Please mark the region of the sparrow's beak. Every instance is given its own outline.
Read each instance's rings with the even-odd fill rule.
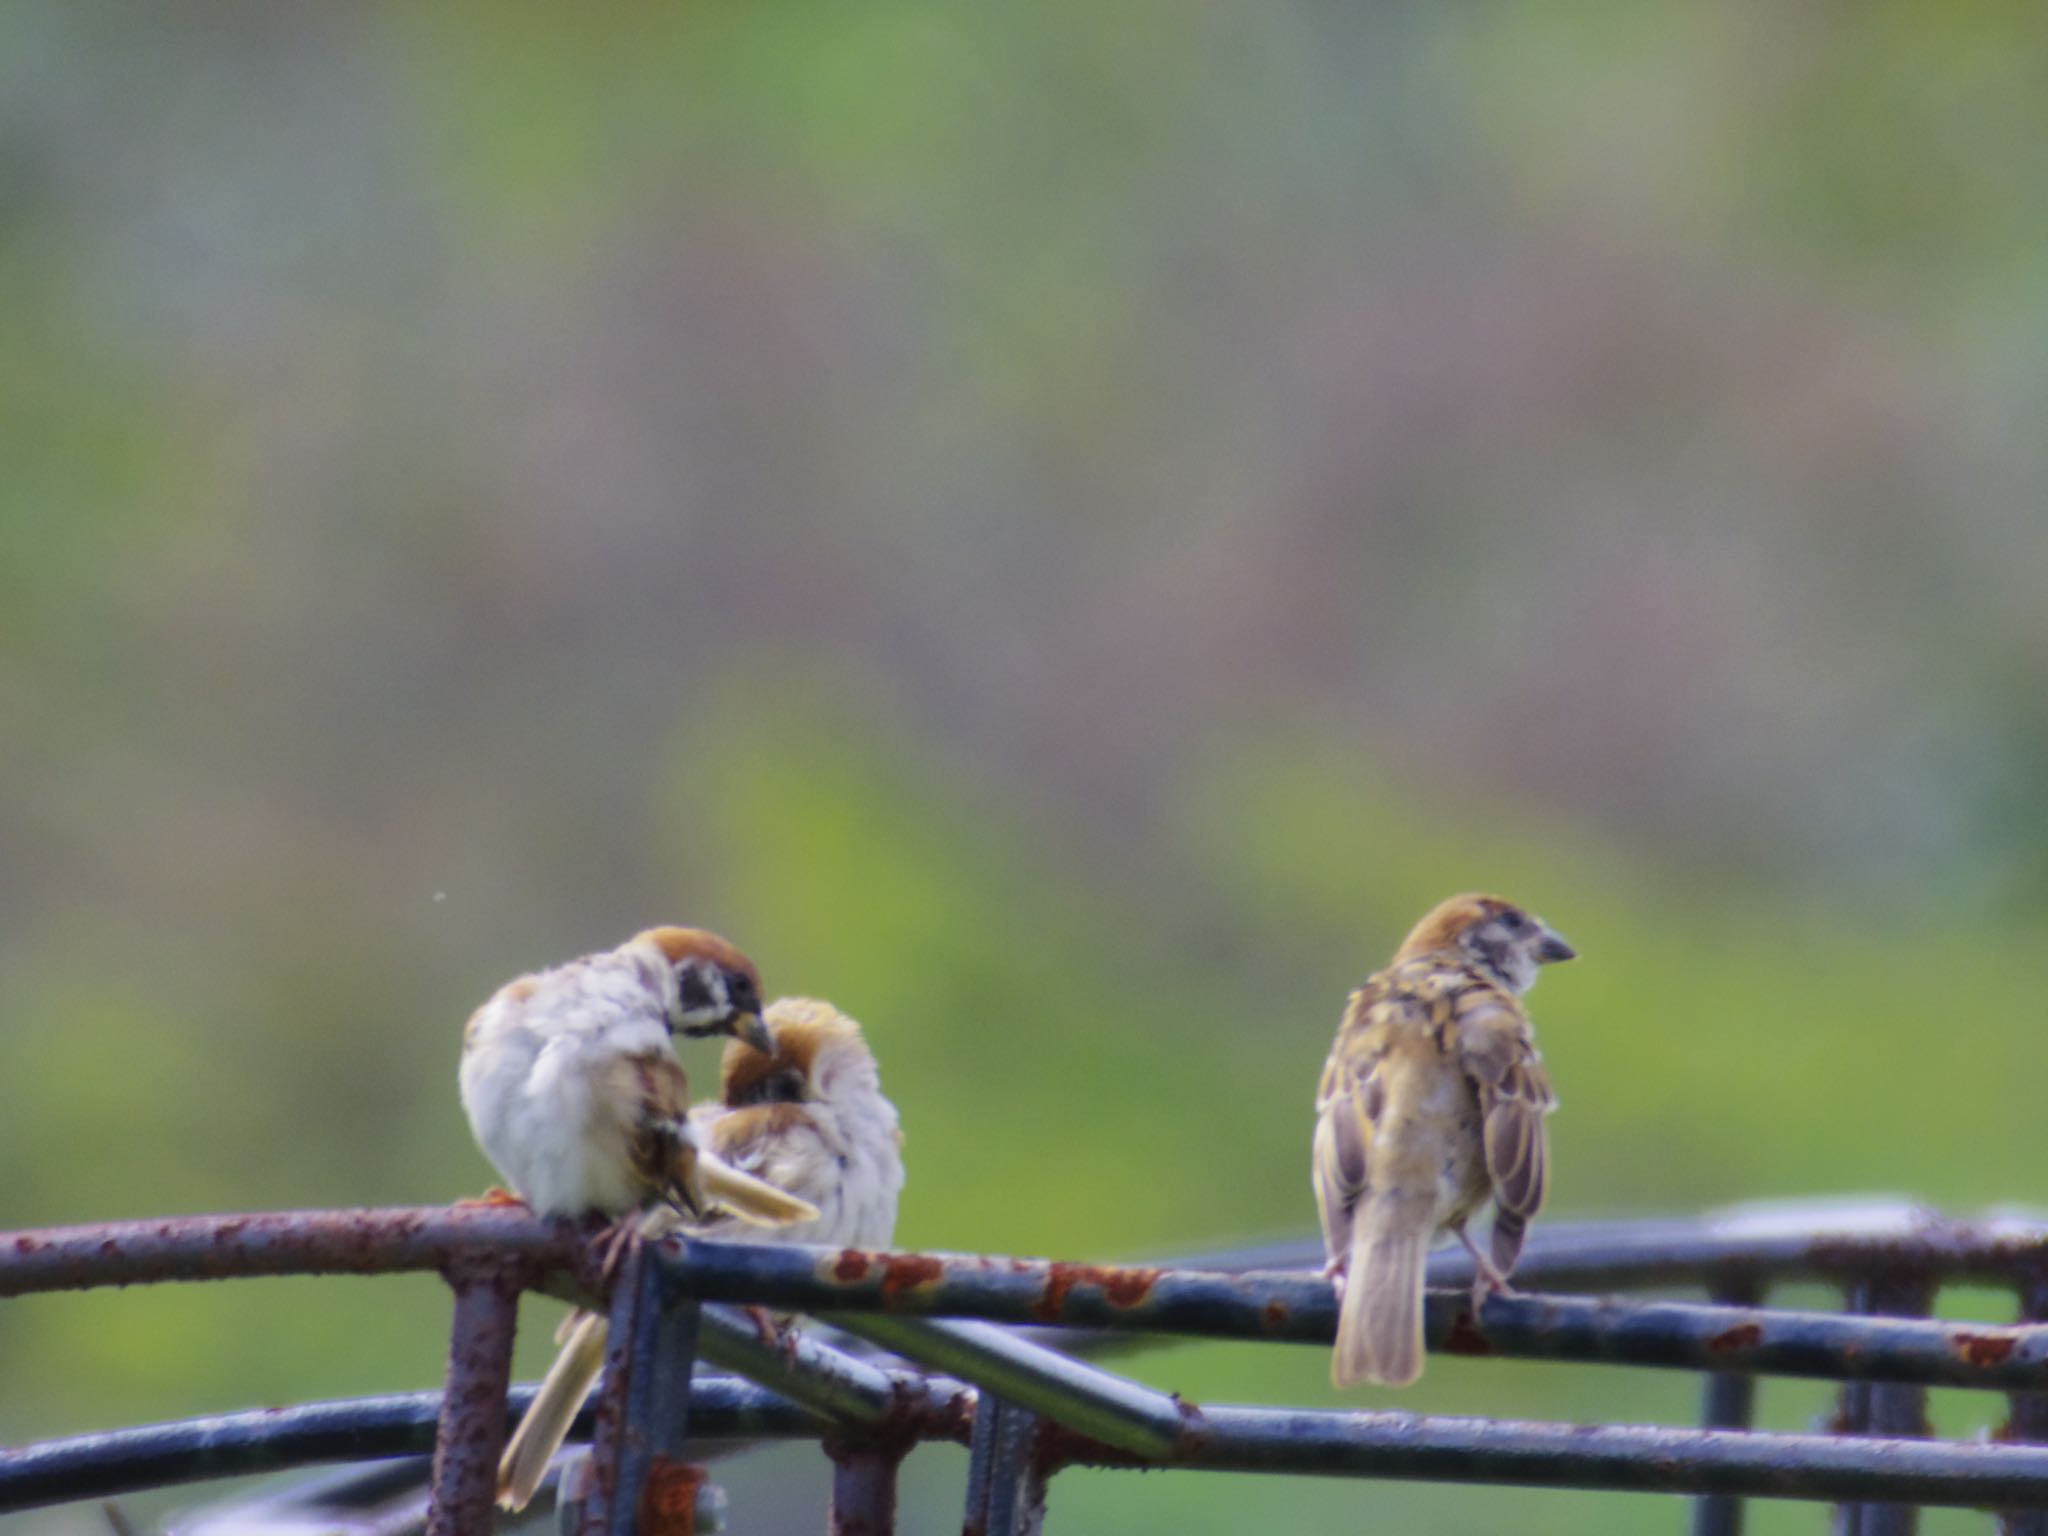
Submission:
[[[1551,963],[1571,960],[1577,957],[1576,949],[1554,930],[1547,928],[1537,950],[1538,963]]]
[[[761,1053],[772,1056],[774,1052],[774,1039],[758,1011],[735,1016],[731,1030],[736,1037]]]

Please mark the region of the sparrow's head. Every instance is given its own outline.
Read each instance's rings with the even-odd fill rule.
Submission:
[[[772,1040],[762,1020],[761,984],[755,965],[732,943],[706,930],[660,926],[637,935],[630,943],[657,952],[675,983],[668,995],[668,1024],[671,1031],[694,1037],[723,1033],[763,1049],[771,1048]]]
[[[1533,986],[1541,965],[1575,958],[1576,950],[1557,932],[1527,910],[1498,897],[1469,892],[1443,901],[1421,920],[1404,941],[1395,959],[1403,960],[1429,953],[1454,951],[1508,990],[1520,994]]]
[[[825,1001],[805,998],[783,998],[772,1003],[763,1015],[771,1044],[764,1050],[741,1038],[727,1044],[721,1066],[721,1102],[730,1108],[766,1103],[812,1102],[829,1097],[850,1072],[875,1085],[875,1068],[857,1023]]]

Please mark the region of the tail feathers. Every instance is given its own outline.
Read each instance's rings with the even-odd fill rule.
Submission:
[[[607,1345],[608,1329],[605,1317],[594,1312],[571,1313],[560,1336],[563,1345],[528,1410],[504,1450],[498,1472],[498,1505],[516,1513],[530,1502],[556,1452],[560,1449],[579,1410],[601,1373]]]
[[[1357,1213],[1332,1366],[1332,1382],[1341,1389],[1364,1381],[1393,1386],[1409,1385],[1421,1375],[1423,1361],[1422,1299],[1425,1262],[1430,1223],[1427,1210],[1378,1196]]]
[[[817,1207],[737,1168],[705,1150],[699,1149],[696,1160],[697,1181],[711,1204],[721,1206],[749,1224],[772,1228],[818,1219]]]

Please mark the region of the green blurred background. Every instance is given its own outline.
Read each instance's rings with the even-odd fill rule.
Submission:
[[[2048,177],[2048,27],[2032,5],[1159,5],[933,8],[856,6],[15,5],[0,20],[0,1226],[218,1209],[445,1201],[485,1186],[452,1081],[461,1020],[503,978],[673,919],[741,939],[776,992],[823,992],[866,1021],[911,1137],[904,1245],[1115,1258],[1309,1230],[1310,1091],[1342,998],[1437,896],[1483,884],[1534,905],[1582,949],[1532,1000],[1557,1085],[1555,1213],[1674,1213],[1754,1197],[1880,1189],[1962,1210],[2038,1197],[2040,1002],[2048,977]],[[41,1299],[0,1306],[0,1440],[437,1381],[447,1316],[436,1281],[278,1282]],[[1674,1501],[1392,1485],[1074,1473],[1054,1486],[1055,1529],[1676,1529]],[[1438,1360],[1419,1389],[1353,1401],[1544,1418],[1686,1421],[1696,1390],[1683,1376]],[[1162,1351],[1132,1369],[1197,1398],[1329,1402],[1319,1351]],[[816,1529],[824,1463],[801,1451],[730,1474],[745,1530]],[[906,1530],[954,1529],[963,1457],[914,1457]],[[1803,1426],[1828,1394],[1770,1385],[1764,1417]],[[1943,1428],[1973,1433],[2002,1403],[1942,1396]],[[535,1305],[520,1364],[543,1365],[553,1310]],[[1818,1530],[1820,1510],[1777,1506],[1761,1530]],[[98,1533],[95,1511],[13,1523]]]

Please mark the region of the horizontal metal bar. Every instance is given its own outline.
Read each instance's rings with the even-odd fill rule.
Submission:
[[[518,1265],[530,1283],[585,1297],[594,1287],[587,1270],[590,1231],[571,1221],[541,1221],[521,1206],[478,1204],[439,1208],[402,1208],[196,1216],[0,1233],[0,1297],[57,1290],[273,1275],[444,1271],[465,1258],[483,1257]]]
[[[2048,1447],[1870,1439],[1622,1426],[1595,1427],[1427,1417],[1398,1413],[1347,1413],[1212,1407],[1185,1410],[1183,1429],[1171,1454],[1158,1463],[1068,1436],[1052,1448],[1066,1462],[1114,1466],[1164,1465],[1209,1470],[1401,1478],[1808,1499],[1886,1499],[1964,1506],[2048,1506]],[[113,1496],[135,1490],[342,1459],[418,1455],[430,1448],[441,1395],[417,1393],[254,1412],[77,1437],[0,1452],[0,1511]],[[708,1452],[715,1441],[813,1439],[825,1428],[816,1416],[751,1384],[724,1377],[699,1377],[691,1389],[692,1428]],[[531,1401],[531,1387],[511,1394],[515,1412]],[[944,1437],[957,1439],[958,1415],[944,1421]],[[927,1422],[914,1432],[926,1438],[939,1428]]]
[[[2048,1260],[2048,1213],[2000,1211],[1969,1220],[1951,1220],[1924,1206],[1896,1200],[1770,1202],[1733,1207],[1696,1217],[1617,1221],[1543,1221],[1533,1226],[1512,1277],[1518,1288],[1606,1290],[1701,1284],[1732,1280],[1841,1282],[1873,1271],[1908,1270],[1940,1280],[1961,1279],[2010,1284]],[[1321,1243],[1314,1239],[1287,1239],[1178,1256],[1173,1266],[1231,1272],[1317,1268],[1325,1261]],[[1433,1253],[1427,1270],[1432,1286],[1469,1287],[1474,1277],[1473,1260],[1460,1246]]]
[[[1340,1413],[1233,1407],[1200,1410],[1193,1417],[1170,1466],[1218,1471],[1413,1479],[1621,1491],[1728,1494],[1806,1500],[1873,1499],[1967,1507],[2048,1505],[2048,1448],[1627,1426],[1584,1426],[1427,1417],[1398,1413]],[[1071,1448],[1060,1459],[1070,1464],[1128,1464]]]
[[[1154,1458],[1166,1455],[1176,1442],[1183,1420],[1176,1399],[978,1322],[940,1322],[867,1313],[839,1313],[827,1318],[835,1325],[929,1368],[959,1377],[1008,1402],[1027,1409],[1071,1431],[1134,1454]]]
[[[143,1489],[327,1462],[418,1455],[432,1451],[442,1393],[420,1392],[261,1410],[77,1436],[0,1450],[0,1513],[51,1504],[108,1497]],[[701,1376],[692,1382],[690,1412],[694,1435],[705,1441],[816,1438],[827,1426],[822,1419],[779,1396],[733,1377]],[[509,1399],[513,1413],[522,1413],[534,1394],[533,1387],[514,1387]],[[590,1413],[579,1418],[577,1434],[588,1435]]]
[[[966,1256],[873,1254],[787,1245],[716,1244],[675,1237],[652,1249],[682,1283],[706,1298],[742,1299],[814,1314],[861,1307],[902,1315],[975,1317],[1004,1323],[1157,1330],[1202,1336],[1330,1344],[1337,1314],[1330,1284],[1317,1274],[1221,1274]],[[1523,1293],[1489,1299],[1478,1325],[1463,1294],[1437,1292],[1426,1299],[1426,1330],[1431,1348],[1454,1353],[1998,1389],[2048,1384],[2048,1329]]]
[[[569,1299],[591,1301],[594,1276],[586,1272],[589,1231],[572,1222],[540,1220],[516,1205],[476,1205],[194,1216],[0,1233],[0,1297],[52,1290],[268,1275],[444,1270],[460,1256],[486,1253],[528,1265],[534,1287]],[[1936,1279],[1965,1278],[2013,1283],[2048,1266],[2048,1219],[2025,1213],[1957,1223],[1912,1205],[1804,1206],[1730,1211],[1695,1220],[1538,1224],[1516,1269],[1521,1286],[1602,1289],[1683,1283],[1733,1276],[1839,1279],[1877,1269],[1909,1269]],[[1310,1244],[1281,1244],[1254,1251],[1243,1261],[1207,1265],[1228,1270],[1321,1263],[1320,1250]],[[1472,1263],[1460,1250],[1435,1255],[1429,1269],[1433,1285],[1469,1284]],[[1157,1272],[1129,1266],[1120,1274]],[[900,1284],[915,1277],[899,1269]]]
[[[895,1382],[888,1373],[818,1341],[800,1327],[773,1342],[763,1337],[761,1326],[746,1313],[728,1306],[710,1305],[703,1309],[698,1344],[701,1355],[716,1365],[739,1374],[836,1422],[874,1427],[887,1423],[900,1400]]]

